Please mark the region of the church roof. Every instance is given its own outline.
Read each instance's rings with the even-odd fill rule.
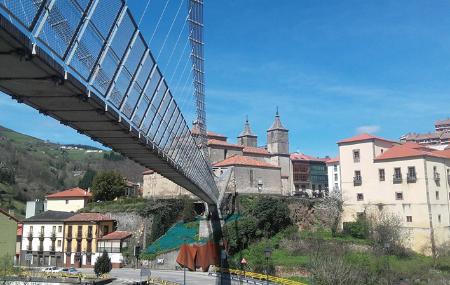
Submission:
[[[242,131],[238,137],[240,137],[238,138],[248,136],[253,137],[257,137],[251,130],[250,125],[247,117],[244,127],[244,130]]]
[[[288,129],[287,129],[282,125],[278,111],[278,109],[276,113],[275,119],[272,125],[268,130],[269,131],[277,130],[281,130],[288,131]]]
[[[280,167],[270,163],[263,161],[258,160],[245,156],[238,155],[234,155],[229,157],[222,161],[218,162],[213,165],[215,167],[238,166],[245,166],[263,168],[272,168],[279,169]]]

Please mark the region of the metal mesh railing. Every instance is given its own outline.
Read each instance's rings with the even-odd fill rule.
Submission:
[[[92,92],[105,101],[107,105],[121,114],[123,120],[128,122],[157,147],[166,159],[174,164],[193,182],[211,197],[217,197],[217,191],[211,171],[205,158],[200,152],[197,142],[193,139],[188,126],[161,72],[156,63],[148,46],[123,0],[0,0],[0,11],[9,16],[12,22],[21,26],[28,32],[31,40],[49,52],[67,71],[77,77]],[[202,69],[204,63],[200,61],[195,65]]]

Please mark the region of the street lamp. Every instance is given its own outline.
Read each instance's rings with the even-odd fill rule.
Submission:
[[[269,284],[268,272],[269,268],[269,260],[271,256],[272,252],[272,249],[268,247],[266,247],[264,251],[264,253],[266,261],[266,276],[267,284]]]

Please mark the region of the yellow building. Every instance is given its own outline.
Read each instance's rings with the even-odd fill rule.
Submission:
[[[115,231],[115,221],[108,216],[97,213],[78,213],[64,221],[65,227],[65,263],[67,267],[71,266],[78,267],[92,267],[96,260],[103,252],[97,252],[97,242],[104,236],[114,231]]]

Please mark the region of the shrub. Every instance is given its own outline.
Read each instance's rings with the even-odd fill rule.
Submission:
[[[98,258],[94,266],[94,271],[97,276],[105,274],[110,272],[112,268],[112,264],[107,252],[105,251],[104,251],[101,257]]]
[[[369,223],[366,217],[364,216],[359,216],[355,222],[347,222],[343,223],[343,233],[347,235],[349,235],[355,238],[364,239],[368,238],[369,236]]]
[[[123,176],[119,173],[114,171],[105,171],[97,174],[94,179],[92,187],[93,197],[94,195],[94,200],[106,201],[110,201],[116,198],[124,195],[125,188],[125,184]]]
[[[270,237],[292,224],[290,216],[290,212],[288,206],[280,199],[268,196],[260,196],[250,210],[251,214],[256,220],[256,225],[258,229],[262,230],[265,237]]]

